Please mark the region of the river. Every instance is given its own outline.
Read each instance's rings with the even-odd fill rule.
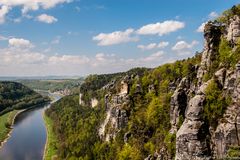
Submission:
[[[47,105],[44,105],[40,107],[28,110],[19,114],[16,118],[13,126],[13,130],[10,137],[0,150],[0,160],[42,160],[47,135],[45,126],[42,114],[48,106],[50,108],[50,104]],[[60,96],[51,94],[53,95],[50,96],[54,96],[55,101],[61,98],[60,97]]]

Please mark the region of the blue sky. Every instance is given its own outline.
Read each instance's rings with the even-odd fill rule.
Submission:
[[[203,47],[203,41],[202,24],[207,21],[215,18],[220,15],[223,11],[239,3],[239,0],[170,0],[166,1],[154,0],[54,0],[50,1],[42,0],[0,0],[0,76],[35,76],[58,75],[77,75],[81,76],[96,73],[108,73],[121,71],[125,71],[133,67],[155,67],[165,63],[193,56],[196,51],[201,51]]]

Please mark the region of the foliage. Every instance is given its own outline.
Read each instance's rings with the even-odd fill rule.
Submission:
[[[183,115],[180,115],[178,121],[178,125],[177,123],[178,130],[180,128],[184,121],[184,119]]]
[[[206,89],[206,102],[204,106],[204,117],[207,123],[214,128],[216,128],[219,119],[222,118],[227,106],[231,103],[231,100],[223,96],[222,91],[218,85],[216,81],[212,80]]]
[[[217,21],[222,23],[226,23],[228,24],[231,17],[235,16],[233,15],[239,15],[240,17],[240,5],[238,4],[239,5],[234,5],[231,9],[224,11],[221,16],[220,16],[216,19]]]
[[[17,110],[13,110],[15,111],[12,111],[0,116],[0,142],[1,142],[6,138],[8,133],[9,133],[12,122],[14,118],[18,111]]]
[[[230,68],[230,67],[234,68],[236,64],[237,64],[240,59],[239,57],[240,55],[240,45],[239,43],[236,45],[235,50],[232,49],[229,42],[224,38],[221,38],[221,41],[219,47],[219,59],[221,63],[222,67]]]
[[[78,103],[78,95],[71,95],[73,96],[68,96],[57,102],[51,106],[51,109],[46,110],[46,115],[54,121],[53,126],[54,130],[53,130],[56,135],[58,139],[60,139],[58,148],[58,155],[63,159],[70,159],[76,157],[86,159],[92,159],[94,155],[92,151],[95,143],[100,140],[97,136],[97,128],[94,126],[98,126],[101,119],[98,114],[103,113],[98,109],[94,110],[89,107],[79,106]]]
[[[174,133],[175,134],[168,133],[165,138],[164,141],[167,147],[167,151],[168,150],[170,155],[172,156],[170,157],[174,157],[175,156],[176,148],[175,144],[176,142],[176,134]]]
[[[229,158],[239,158],[240,156],[240,146],[231,146],[228,151],[227,154]]]
[[[82,83],[83,82],[83,78],[79,78],[81,79],[66,79],[48,80],[19,80],[19,82],[33,89],[44,90],[48,91],[48,90],[52,92],[59,91],[66,89],[68,89],[75,93],[79,91],[79,87]]]
[[[47,131],[47,137],[48,137],[47,139],[45,151],[43,159],[46,160],[50,160],[54,158],[52,157],[57,157],[57,154],[58,142],[57,138],[54,133],[53,130],[52,125],[53,127],[53,121],[48,117],[44,114],[44,120],[46,125]]]
[[[0,82],[0,115],[6,113],[15,109],[19,110],[20,109],[24,109],[30,107],[32,107],[39,104],[44,103],[49,101],[49,98],[45,97],[43,97],[39,94],[23,85],[19,83],[13,82]]]
[[[126,144],[122,147],[124,148],[118,153],[118,159],[121,160],[140,160],[144,158],[139,155],[141,155],[140,151],[136,148],[129,145],[130,144]]]

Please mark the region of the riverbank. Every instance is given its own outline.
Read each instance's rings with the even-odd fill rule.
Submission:
[[[18,110],[14,110],[4,114],[0,116],[0,149],[2,148],[3,144],[7,142],[7,141],[10,137],[11,136],[11,132],[12,132],[15,119],[19,114],[27,110],[34,109],[32,108],[37,108],[37,107],[48,103],[50,102],[45,102],[37,104],[32,107],[24,109]]]
[[[2,148],[3,144],[7,141],[10,136],[13,129],[13,127],[12,127],[14,123],[14,121],[17,115],[26,110],[24,110],[24,109],[22,110],[14,110],[1,116],[0,117],[0,148]]]
[[[57,138],[54,134],[52,126],[53,126],[53,122],[45,113],[44,111],[43,113],[43,117],[45,124],[47,135],[47,137],[45,146],[44,151],[43,160],[51,160],[57,157],[57,147],[56,149],[57,143]]]

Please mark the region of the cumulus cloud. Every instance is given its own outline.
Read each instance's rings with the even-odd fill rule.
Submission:
[[[190,43],[188,43],[184,41],[178,41],[172,48],[172,50],[177,51],[183,50],[186,49],[191,49],[192,48],[200,42],[193,40],[195,41],[193,41]]]
[[[49,9],[54,7],[57,5],[65,3],[69,3],[73,1],[74,0],[0,0],[0,24],[2,24],[5,22],[6,18],[6,16],[12,8],[16,7],[20,7],[22,12],[22,17],[15,18],[11,19],[13,20],[13,22],[17,23],[21,22],[22,18],[26,18],[31,19],[32,17],[28,15],[28,12],[31,11],[35,11],[41,9]],[[44,21],[42,22],[51,23],[56,22],[57,20],[56,18],[51,16],[47,18],[46,14],[44,18],[43,16],[40,20]]]
[[[0,3],[0,5],[3,5],[11,7],[19,6],[22,7],[22,13],[26,13],[31,10],[38,10],[40,8],[47,9],[52,8],[59,4],[66,3],[68,3],[72,1],[73,0],[1,0]]]
[[[211,19],[213,19],[219,16],[218,13],[217,13],[214,11],[212,12],[207,16]]]
[[[164,53],[163,51],[159,51],[155,53],[154,53],[149,56],[145,58],[143,58],[143,61],[149,61],[147,62],[152,61],[153,61],[161,59],[163,57]]]
[[[149,50],[157,48],[164,48],[168,46],[169,44],[169,42],[161,41],[163,42],[158,43],[160,44],[155,43],[151,43],[147,45],[138,45],[137,47],[140,49],[145,50]]]
[[[162,41],[162,43],[161,41],[158,45],[158,48],[164,48],[168,46],[169,44],[169,42]]]
[[[140,49],[145,50],[149,50],[153,49],[157,47],[157,44],[155,43],[150,43],[152,44],[144,45],[138,45],[137,47]]]
[[[5,22],[6,16],[10,9],[8,6],[4,5],[2,5],[0,9],[0,24],[3,24]]]
[[[195,40],[194,40],[190,43],[188,43],[184,41],[178,41],[172,48],[173,51],[176,51],[177,54],[181,56],[188,55],[190,55],[192,52],[193,47],[195,47],[198,43],[199,45],[199,42]]]
[[[48,54],[41,52],[34,51],[34,48],[25,49],[20,47],[9,47],[4,49],[0,49],[0,74],[6,76],[12,76],[49,75],[83,75],[97,73],[109,73],[123,71],[136,67],[144,66],[147,67],[155,67],[159,65],[168,61],[164,56],[164,51],[159,51],[154,53],[147,56],[135,58],[128,58],[120,57],[114,54],[102,53],[98,53],[93,56],[81,55],[63,54],[59,55],[59,54],[54,55]]]
[[[101,33],[96,36],[93,37],[94,42],[95,41],[98,41],[98,45],[101,46],[106,46],[118,44],[123,43],[130,42],[134,42],[138,41],[138,38],[135,36],[133,36],[134,30],[130,28],[131,29],[128,29],[124,31],[117,31],[110,33]]]
[[[135,42],[139,40],[138,35],[153,35],[157,34],[160,36],[162,36],[176,31],[185,27],[185,23],[183,22],[172,20],[167,20],[167,21],[155,23],[156,24],[149,24],[141,27],[140,29],[136,30],[130,28],[124,31],[117,31],[110,33],[101,33],[93,37],[94,42],[95,41],[98,41],[98,45],[101,46],[105,46],[112,45],[129,42]],[[166,47],[166,43],[160,44],[158,45],[154,43],[152,44],[147,45],[149,46],[140,45],[137,47],[144,50],[147,49],[158,48],[162,48]]]
[[[204,28],[206,24],[206,22],[205,22],[201,24],[196,31],[199,32],[203,32],[204,30]]]
[[[39,22],[48,23],[49,24],[54,23],[58,21],[58,19],[52,16],[46,14],[42,14],[38,16],[37,15],[37,19]]]
[[[51,56],[48,58],[48,62],[51,64],[67,64],[65,65],[77,64],[79,65],[88,63],[89,62],[89,58],[88,58],[84,56],[68,55],[58,55],[56,56]]]
[[[25,48],[29,48],[33,47],[32,43],[28,40],[21,38],[10,38],[8,41],[10,47]]]
[[[185,27],[185,24],[183,22],[172,20],[167,20],[167,21],[155,23],[156,24],[149,24],[144,26],[137,30],[137,33],[141,35],[152,35],[159,34],[157,35],[162,36],[168,34],[172,32],[174,32]]]
[[[6,65],[6,67],[10,65],[16,65],[23,64],[21,65],[36,64],[41,63],[45,61],[46,56],[42,54],[37,52],[33,52],[28,50],[24,50],[19,48],[6,48],[4,49],[0,49],[0,61],[1,65]]]

